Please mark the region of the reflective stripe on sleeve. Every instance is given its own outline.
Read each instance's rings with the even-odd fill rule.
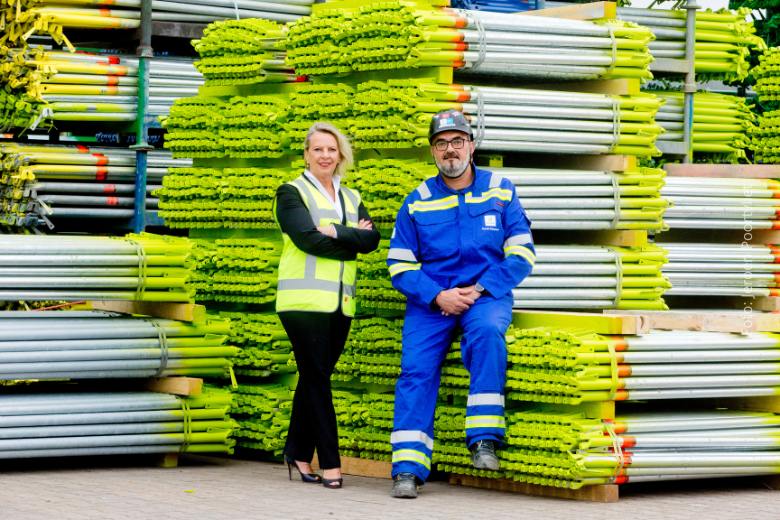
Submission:
[[[408,249],[398,248],[390,248],[388,252],[387,258],[389,259],[402,261],[413,262],[417,262],[417,259],[412,250]]]
[[[393,277],[401,273],[408,271],[414,270],[418,270],[421,268],[421,264],[417,263],[412,263],[400,262],[387,267],[391,277]]]
[[[510,246],[504,248],[505,257],[512,255],[516,255],[523,258],[533,266],[536,260],[535,254],[529,249],[523,246]]]

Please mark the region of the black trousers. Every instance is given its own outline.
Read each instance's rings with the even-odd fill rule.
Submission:
[[[296,460],[311,462],[316,447],[320,468],[325,469],[340,468],[340,462],[336,416],[333,404],[330,379],[336,364],[344,348],[351,324],[351,318],[344,316],[340,310],[333,313],[324,313],[297,311],[279,312],[280,320],[291,342],[299,374],[299,378],[293,401],[292,413],[284,453]]]

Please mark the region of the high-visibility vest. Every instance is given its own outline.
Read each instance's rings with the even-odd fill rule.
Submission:
[[[276,305],[276,311],[290,311],[335,312],[341,306],[342,312],[347,316],[354,316],[356,308],[355,298],[357,261],[342,261],[309,255],[297,248],[287,234],[283,233],[283,249],[279,266]],[[288,183],[297,189],[316,226],[323,226],[342,223],[339,216],[329,200],[301,175],[296,179]],[[346,222],[347,227],[357,227],[360,195],[355,191],[343,186],[340,189],[344,203]]]

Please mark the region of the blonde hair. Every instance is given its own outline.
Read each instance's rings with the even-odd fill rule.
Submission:
[[[320,132],[327,133],[331,135],[336,139],[339,150],[340,160],[334,171],[334,175],[345,179],[347,170],[353,165],[353,153],[351,145],[347,137],[332,124],[325,122],[315,122],[309,129],[306,135],[304,143],[304,150],[308,151],[311,138],[315,133]]]

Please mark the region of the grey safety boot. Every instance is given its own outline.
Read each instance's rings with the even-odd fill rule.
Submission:
[[[477,469],[494,470],[494,471],[499,469],[499,460],[496,454],[496,447],[494,442],[489,440],[481,440],[476,442],[470,447],[473,466]]]
[[[391,492],[391,496],[397,498],[405,498],[412,499],[417,497],[418,493],[416,478],[414,474],[410,473],[399,473],[394,480]]]

